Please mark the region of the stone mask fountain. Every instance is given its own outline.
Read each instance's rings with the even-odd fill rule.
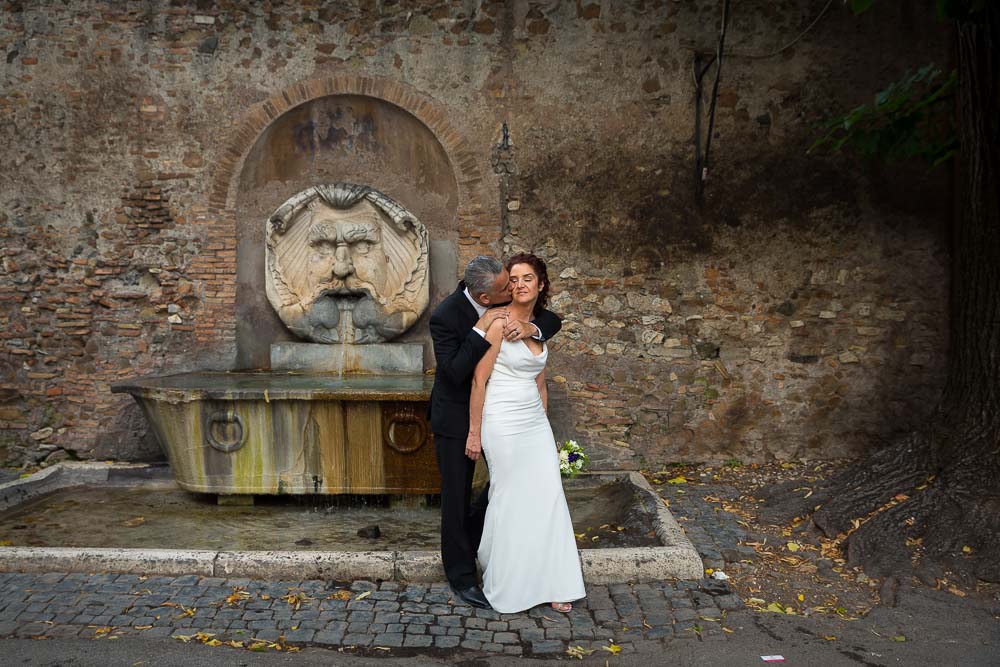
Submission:
[[[223,494],[426,494],[440,491],[430,431],[425,416],[432,378],[423,374],[423,345],[388,342],[414,324],[429,304],[428,236],[425,227],[401,205],[371,187],[340,183],[311,187],[286,200],[266,221],[265,262],[267,298],[288,330],[310,342],[278,342],[271,344],[271,372],[197,372],[135,379],[113,385],[113,392],[130,392],[140,404],[168,458],[179,486],[190,491]]]

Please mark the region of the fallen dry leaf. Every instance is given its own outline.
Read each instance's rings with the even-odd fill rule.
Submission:
[[[596,649],[586,649],[580,646],[571,646],[566,650],[566,654],[570,656],[581,660],[585,657],[593,653]]]
[[[602,646],[601,648],[606,651],[613,655],[617,655],[621,652],[621,647],[616,644],[612,643],[608,646]]]

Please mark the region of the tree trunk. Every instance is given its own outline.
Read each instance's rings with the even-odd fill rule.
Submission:
[[[976,20],[958,23],[959,112],[959,168],[961,212],[954,228],[950,304],[950,354],[947,381],[933,419],[916,432],[880,450],[831,481],[820,497],[827,500],[812,514],[813,524],[829,537],[845,536],[848,564],[862,565],[870,576],[900,575],[915,571],[929,581],[947,575],[969,583],[975,579],[1000,582],[1000,208],[998,204],[1000,147],[1000,6],[988,1]]]

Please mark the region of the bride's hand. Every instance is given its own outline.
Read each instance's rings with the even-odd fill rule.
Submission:
[[[475,434],[470,433],[468,436],[465,449],[465,453],[471,460],[476,461],[480,456],[482,449],[480,436]]]

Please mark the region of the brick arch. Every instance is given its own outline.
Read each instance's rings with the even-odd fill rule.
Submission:
[[[230,348],[235,341],[236,249],[236,197],[238,178],[247,157],[260,136],[270,124],[289,110],[312,100],[333,95],[359,95],[373,97],[395,105],[410,113],[426,126],[440,143],[451,166],[457,185],[458,201],[455,215],[459,239],[459,265],[477,254],[493,252],[491,246],[499,237],[499,213],[488,214],[482,195],[485,184],[476,156],[462,130],[448,120],[457,116],[443,104],[407,85],[390,79],[345,74],[300,82],[290,86],[251,108],[217,159],[207,192],[207,215],[195,216],[205,227],[207,242],[189,268],[189,276],[201,282],[205,312],[194,324],[197,342]]]
[[[400,107],[410,113],[427,126],[442,146],[454,172],[458,190],[457,220],[460,237],[480,236],[479,224],[485,212],[478,189],[482,182],[482,176],[475,156],[461,130],[447,119],[453,115],[443,104],[407,85],[394,80],[353,75],[339,75],[294,84],[252,108],[223,151],[218,161],[208,194],[210,210],[217,215],[234,209],[236,179],[249,152],[263,131],[286,111],[314,99],[334,95],[360,95],[377,98]]]

